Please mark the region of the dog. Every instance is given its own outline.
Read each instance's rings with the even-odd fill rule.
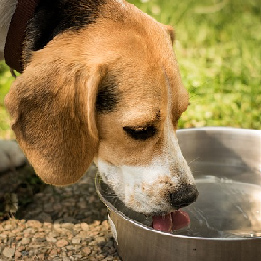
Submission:
[[[22,73],[13,83],[5,99],[5,105],[11,116],[11,124],[19,144],[37,173],[44,182],[59,186],[67,185],[77,182],[87,170],[90,164],[94,161],[104,182],[112,188],[117,196],[128,207],[138,212],[148,215],[163,214],[188,205],[196,200],[198,193],[192,173],[180,150],[176,134],[178,120],[189,104],[189,95],[183,85],[173,48],[174,34],[173,28],[160,23],[131,4],[123,0],[44,0],[32,1],[2,0],[4,7],[11,6],[13,17],[6,17],[6,27],[1,29],[1,34],[5,36],[5,54],[17,52],[19,60],[14,62],[9,57],[9,65]],[[34,2],[34,8],[30,7],[31,17],[26,23],[20,51],[16,48],[7,50],[8,40],[16,38],[10,34],[11,26],[17,12],[25,12],[26,6],[21,6],[26,2]],[[1,11],[5,14],[10,14],[7,9]],[[1,48],[3,48],[3,37],[1,37]]]

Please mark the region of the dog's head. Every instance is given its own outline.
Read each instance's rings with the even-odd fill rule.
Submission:
[[[181,153],[175,132],[178,119],[187,108],[189,101],[188,93],[182,84],[178,66],[172,49],[173,33],[171,27],[162,25],[133,6],[124,2],[116,7],[105,6],[96,22],[79,31],[68,31],[55,37],[45,48],[34,53],[31,62],[27,65],[23,74],[16,79],[6,98],[6,104],[13,121],[12,125],[19,143],[38,174],[47,184],[64,185],[76,182],[85,172],[94,159],[104,181],[110,185],[120,199],[130,208],[148,214],[169,211],[189,204],[196,199],[197,193],[191,172]]]

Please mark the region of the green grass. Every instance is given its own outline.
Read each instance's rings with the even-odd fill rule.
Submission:
[[[191,96],[191,104],[179,122],[180,128],[208,126],[227,126],[256,129],[261,129],[261,9],[260,0],[185,0],[181,1],[143,0],[133,0],[128,2],[133,3],[145,12],[152,16],[162,23],[174,26],[176,33],[176,40],[174,48],[179,63],[183,81]],[[10,136],[8,119],[4,111],[2,101],[11,81],[11,74],[6,72],[6,68],[0,63],[0,137]]]
[[[10,72],[8,68],[2,60],[0,63],[0,138],[2,138],[9,139],[15,137],[10,129],[10,127],[9,116],[4,107],[4,98],[8,91],[13,79]]]
[[[160,22],[174,26],[176,33],[176,42],[174,47],[180,67],[182,77],[184,84],[191,94],[191,105],[183,115],[179,123],[180,127],[223,126],[228,126],[244,128],[261,129],[261,9],[260,0],[193,0],[173,1],[147,0],[139,1],[130,1],[134,3],[144,11],[156,18]]]

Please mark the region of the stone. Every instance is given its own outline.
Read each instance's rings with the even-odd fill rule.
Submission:
[[[84,223],[81,223],[80,225],[82,230],[84,231],[88,231],[90,229],[88,224]]]
[[[37,248],[41,248],[42,246],[42,245],[38,244],[42,242],[34,242],[30,244],[30,249],[33,251],[35,251],[33,249]],[[35,252],[33,252],[33,253],[34,253]]]
[[[60,222],[59,221],[55,221],[53,226],[54,230],[59,230],[60,228]]]
[[[82,248],[82,253],[86,256],[90,255],[91,253],[91,249],[89,247],[86,247]]]
[[[45,237],[45,233],[41,232],[42,233],[35,233],[34,237],[37,238],[44,238]]]
[[[34,242],[38,242],[38,243],[46,241],[46,238],[42,238],[38,237],[39,238],[33,238],[35,239]]]
[[[0,238],[5,239],[7,238],[7,235],[2,233],[1,235],[0,233]]]
[[[34,230],[31,228],[28,228],[23,231],[25,235],[26,234],[34,233]]]
[[[74,250],[74,246],[72,245],[67,245],[65,248],[70,251],[70,250]]]
[[[51,222],[47,222],[47,221],[43,223],[43,228],[45,231],[48,230],[52,229],[52,223]]]
[[[15,252],[15,257],[16,259],[21,257],[22,255],[22,253],[17,250]]]
[[[70,223],[64,223],[60,226],[63,228],[65,228],[69,230],[73,230],[74,226],[74,224]]]
[[[28,245],[30,243],[30,239],[28,238],[24,238],[21,240],[21,244],[26,245]]]
[[[67,241],[63,239],[62,239],[56,242],[56,244],[57,247],[63,247],[68,245],[68,241]]]
[[[15,252],[15,248],[13,248],[5,247],[3,251],[3,255],[8,258],[12,258],[14,256]]]
[[[48,236],[49,237],[53,237],[54,238],[59,237],[59,233],[58,233],[54,231],[53,231],[49,233]]]
[[[12,225],[9,225],[9,224],[5,226],[4,229],[5,230],[9,230],[13,229]]]
[[[87,238],[89,235],[90,234],[86,231],[80,231],[80,233],[75,236],[82,239],[83,239]]]
[[[38,260],[46,260],[43,258],[45,258],[44,254],[38,254],[37,256]]]
[[[46,239],[47,242],[52,242],[53,243],[57,242],[57,239],[53,237],[47,236]]]
[[[18,242],[22,240],[24,238],[22,236],[18,235],[18,237],[17,235],[15,239],[16,241],[17,242]]]
[[[72,257],[73,253],[72,251],[68,251],[67,255],[70,257]]]
[[[27,251],[23,251],[21,252],[23,256],[25,256],[29,255],[29,252]]]
[[[91,250],[89,247],[83,247],[82,249],[82,253],[86,256],[90,255],[92,251]]]
[[[28,220],[26,226],[27,228],[31,227],[35,228],[39,228],[42,227],[42,223],[40,221],[36,220]]]
[[[16,249],[20,252],[23,252],[21,251],[25,250],[25,246],[20,246]]]
[[[96,242],[100,244],[101,243],[105,241],[106,240],[102,237],[97,237],[95,240]]]
[[[56,256],[57,254],[57,249],[52,249],[50,252],[50,256]]]
[[[80,244],[81,242],[81,238],[76,237],[72,238],[72,242],[71,240],[72,244]]]

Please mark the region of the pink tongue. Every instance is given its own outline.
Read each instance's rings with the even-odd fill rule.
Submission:
[[[152,225],[154,229],[159,230],[165,232],[169,232],[173,230],[177,230],[187,226],[190,224],[190,219],[187,213],[183,211],[179,210],[176,211],[171,213],[164,216],[154,216]]]
[[[170,232],[172,229],[172,219],[171,214],[168,214],[164,216],[155,216],[151,219],[153,220],[152,226],[155,230],[159,230],[165,232]]]

